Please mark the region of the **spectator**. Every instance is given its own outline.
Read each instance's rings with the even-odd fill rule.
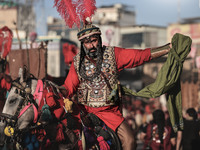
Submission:
[[[141,110],[139,109],[137,109],[135,113],[135,118],[136,124],[138,127],[142,125],[143,121],[143,115]]]
[[[200,128],[200,122],[197,118],[197,113],[195,109],[194,108],[190,108],[186,110],[186,114],[184,120],[184,129],[183,131],[179,131],[177,137],[177,145],[176,150],[180,150],[180,149],[182,145],[182,150],[199,150],[200,148],[200,134],[199,136]],[[180,141],[181,140],[183,141]]]
[[[145,140],[143,150],[149,146],[153,149],[151,150],[172,150],[172,145],[175,145],[175,137],[172,137],[172,128],[166,124],[164,112],[163,111],[158,109],[153,112],[153,121],[147,125],[145,136]]]

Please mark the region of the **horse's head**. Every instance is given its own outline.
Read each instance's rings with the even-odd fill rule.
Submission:
[[[1,115],[0,124],[0,144],[1,146],[4,142],[5,138],[5,132],[4,128],[10,126],[14,129],[14,131],[18,130],[22,130],[29,126],[29,125],[33,123],[34,119],[34,108],[36,104],[37,106],[37,102],[35,102],[33,95],[36,89],[38,79],[29,78],[25,81],[20,78],[12,82],[12,86],[10,90],[9,94],[7,98]]]
[[[33,93],[26,93],[26,89],[17,87],[16,85],[13,85],[10,91],[8,96],[4,107],[2,112],[3,114],[7,114],[13,117],[16,121],[18,129],[22,129],[24,128],[33,121],[34,115],[33,107],[30,107],[27,109],[21,114],[21,112],[25,106],[26,107],[33,99]],[[37,84],[37,80],[31,80],[30,84],[31,84],[33,90],[30,91],[35,91],[35,88]],[[13,82],[16,83],[18,82]],[[26,86],[28,86],[27,84]]]

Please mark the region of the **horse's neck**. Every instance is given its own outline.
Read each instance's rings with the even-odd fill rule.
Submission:
[[[31,94],[33,95],[35,92],[37,85],[38,80],[34,79],[31,81],[32,86],[31,84]]]
[[[36,103],[38,104],[38,107],[41,103],[43,95],[43,90],[44,86],[42,80],[34,80],[33,79],[31,88],[32,92],[32,96],[33,94],[35,101],[36,99]]]

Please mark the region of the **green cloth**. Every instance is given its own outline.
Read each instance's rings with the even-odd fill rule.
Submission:
[[[177,132],[179,126],[182,130],[183,129],[183,125],[182,106],[181,87],[180,84],[180,76],[182,72],[183,64],[185,60],[191,49],[191,45],[192,41],[190,37],[180,34],[176,33],[173,37],[171,43],[172,43],[172,47],[169,53],[166,61],[163,65],[156,78],[155,82],[145,87],[138,92],[135,92],[125,87],[122,87],[122,92],[123,90],[124,94],[131,95],[148,98],[155,98],[160,96],[163,94],[167,93],[167,105],[169,113],[172,126],[175,132]],[[110,96],[110,98],[116,93],[113,91]]]

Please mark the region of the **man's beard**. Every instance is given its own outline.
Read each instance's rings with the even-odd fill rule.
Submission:
[[[85,47],[84,46],[84,50],[86,54],[86,55],[93,59],[94,59],[101,55],[101,50],[102,52],[101,48],[103,48],[99,45],[98,44],[96,49],[96,47],[94,47],[88,50],[87,51]]]
[[[90,48],[92,49],[88,50],[88,55],[89,57],[95,59],[93,58],[97,58],[97,50],[98,52],[97,48],[93,47],[95,48]]]

